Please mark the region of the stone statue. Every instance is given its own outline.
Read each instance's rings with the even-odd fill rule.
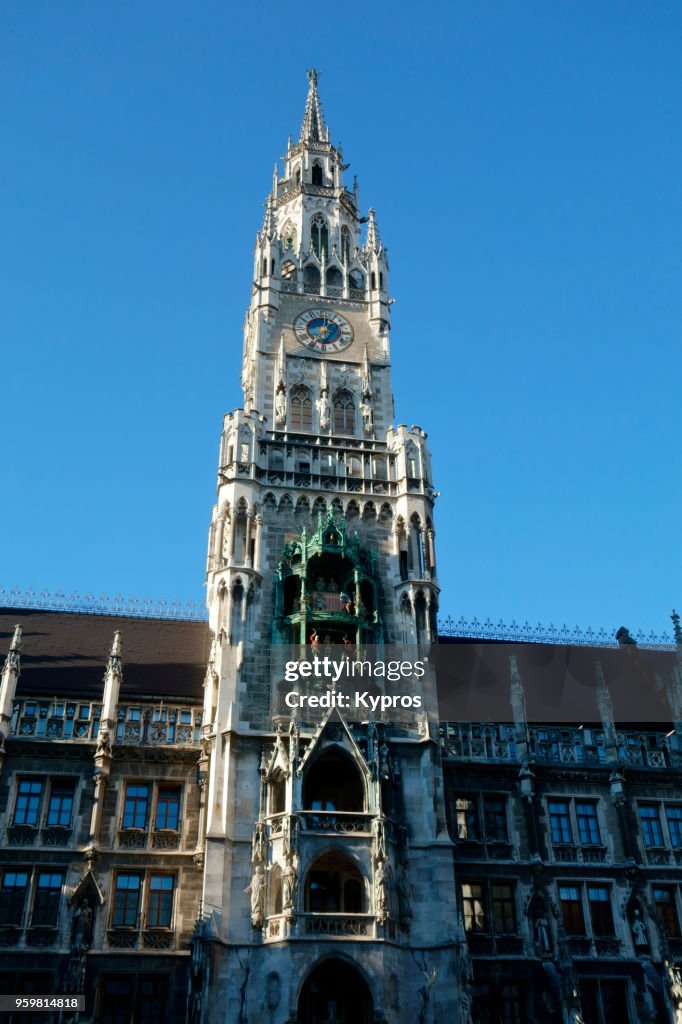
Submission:
[[[282,876],[282,904],[284,910],[290,910],[294,908],[295,903],[296,871],[292,864],[288,861]]]
[[[258,865],[255,869],[250,885],[243,891],[251,893],[251,921],[254,928],[262,928],[264,919],[265,895],[265,887],[266,883],[264,870],[262,866]]]
[[[383,819],[378,818],[373,820],[372,824],[372,828],[374,835],[374,840],[375,856],[378,861],[382,861],[386,859],[386,840]]]
[[[327,394],[323,392],[316,401],[316,407],[319,417],[319,425],[321,430],[325,431],[329,428],[330,422],[330,402]]]
[[[255,830],[253,844],[253,854],[252,859],[253,863],[263,862],[265,853],[265,840],[264,827],[262,823],[258,822]]]
[[[648,947],[649,944],[647,934],[646,927],[643,921],[639,910],[635,909],[633,913],[633,918],[631,924],[631,928],[636,949]]]
[[[112,749],[112,743],[110,734],[108,728],[105,724],[102,724],[99,731],[96,749],[96,755],[111,755]]]
[[[382,861],[379,861],[375,870],[375,910],[380,921],[385,921],[388,916],[389,909],[388,894],[388,881],[387,874]]]
[[[87,899],[84,899],[75,912],[73,916],[73,927],[71,949],[72,954],[79,955],[90,948],[93,918],[93,912]]]
[[[278,387],[275,398],[275,424],[278,426],[284,426],[286,422],[287,404],[286,395],[285,391],[282,387]]]
[[[373,412],[371,403],[364,399],[360,404],[360,410],[363,421],[363,425],[365,433],[371,433],[373,429]]]
[[[534,928],[534,936],[536,952],[540,955],[551,954],[552,946],[550,930],[548,920],[544,915],[540,915],[535,919]]]

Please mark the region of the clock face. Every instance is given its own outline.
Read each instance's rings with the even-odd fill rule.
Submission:
[[[353,332],[349,323],[339,314],[331,310],[319,309],[310,309],[298,315],[294,321],[293,327],[297,338],[301,343],[312,350],[319,352],[338,352],[348,347],[353,342]]]

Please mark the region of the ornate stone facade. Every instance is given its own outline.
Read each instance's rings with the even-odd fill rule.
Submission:
[[[682,1006],[682,631],[675,615],[675,645],[662,646],[650,664],[623,629],[619,648],[598,652],[587,646],[535,634],[511,649],[507,633],[486,646],[469,632],[437,641],[438,584],[430,457],[423,429],[392,424],[389,265],[373,209],[361,217],[357,180],[347,189],[343,153],[329,141],[313,71],[300,135],[276,170],[255,249],[253,290],[244,326],[243,407],[225,415],[207,559],[208,623],[107,614],[105,609],[0,611],[4,661],[0,692],[0,993],[81,993],[86,1007],[77,1014],[10,1014],[7,1020],[95,1024],[544,1024],[681,1024]],[[424,701],[418,715],[293,711],[285,699],[283,659],[336,651],[348,663],[395,647],[409,660],[429,656],[429,671],[408,685]],[[568,663],[584,697],[579,722],[538,724],[536,695],[561,691]],[[619,726],[610,687],[619,678],[625,691],[649,686],[659,724]]]

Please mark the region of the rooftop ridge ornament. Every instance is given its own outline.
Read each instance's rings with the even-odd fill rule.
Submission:
[[[438,632],[440,636],[483,642],[490,641],[505,641],[511,643],[537,643],[614,648],[619,648],[615,628],[608,630],[601,628],[597,631],[587,628],[549,625],[512,622],[508,624],[500,620],[495,623],[488,619],[481,621],[476,618],[469,620],[462,616],[458,619],[449,616],[438,620]],[[639,647],[666,650],[674,649],[673,639],[666,633],[657,634],[652,631],[648,634],[641,630],[631,634]]]
[[[299,144],[308,141],[329,141],[329,132],[325,125],[324,119],[317,87],[318,80],[321,73],[313,67],[306,72],[309,82],[309,86],[304,115],[299,138]]]
[[[17,587],[8,590],[0,585],[0,607],[10,609],[57,611],[71,613],[191,621],[204,621],[208,617],[203,605],[190,601],[182,602],[178,599],[168,602],[162,598],[153,600],[147,596],[141,600],[134,596],[127,597],[117,594],[111,597],[103,593],[96,597],[91,591],[84,595],[74,591],[67,596],[63,591],[50,592],[46,589],[36,591],[31,588],[22,591]]]
[[[680,616],[674,608],[670,616],[673,623],[673,627],[675,642],[678,644],[682,644],[682,629],[680,623]]]

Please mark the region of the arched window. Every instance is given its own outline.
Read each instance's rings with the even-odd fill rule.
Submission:
[[[371,290],[375,290],[376,288],[376,277],[375,272],[371,272]]]
[[[304,285],[307,290],[315,290],[319,291],[320,283],[320,272],[318,268],[312,264],[308,264],[304,269]]]
[[[343,278],[340,270],[336,267],[331,266],[327,271],[326,278],[326,282],[328,286],[337,287],[342,287],[343,283]]]
[[[303,807],[308,810],[331,811],[349,811],[362,812],[364,808],[364,784],[360,771],[349,756],[335,749],[318,757],[309,769],[304,780],[303,793]]]
[[[319,186],[323,185],[323,171],[322,166],[318,160],[313,163],[312,170],[311,181],[313,185],[317,185]]]
[[[327,254],[329,250],[328,237],[328,229],[326,220],[319,214],[314,217],[311,227],[311,245],[313,250],[320,259]]]
[[[350,261],[351,248],[352,240],[350,230],[344,225],[341,230],[341,254],[342,262],[347,266]]]
[[[268,810],[270,815],[276,815],[284,812],[286,807],[286,797],[285,780],[283,775],[278,774],[270,779],[269,802],[269,806]]]
[[[362,913],[365,909],[365,887],[362,874],[352,861],[340,853],[333,852],[322,855],[313,863],[306,877],[305,894],[306,912],[319,913]]]
[[[343,391],[338,394],[334,401],[334,430],[335,434],[350,435],[354,434],[355,420],[355,406],[352,396],[347,392]]]
[[[383,289],[384,285],[383,276],[383,272],[380,272],[379,276],[379,280],[380,288]]]
[[[310,431],[312,428],[312,401],[308,389],[302,386],[295,389],[292,393],[290,403],[290,424],[292,430]]]
[[[349,281],[350,287],[356,289],[364,291],[365,287],[364,277],[360,273],[356,271],[352,271],[349,276]]]
[[[294,177],[295,183],[298,187],[301,183],[301,171],[300,166],[297,166],[295,170]]]
[[[262,274],[263,276],[267,276],[267,266],[268,266],[266,258],[263,258],[262,263]]]

